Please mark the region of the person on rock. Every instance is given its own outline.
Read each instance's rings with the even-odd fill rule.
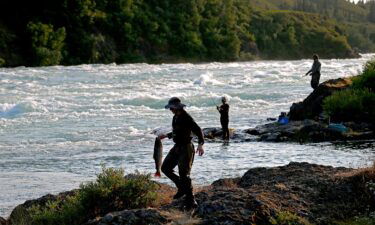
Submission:
[[[218,106],[216,106],[218,111],[219,111],[220,115],[220,122],[222,127],[223,135],[223,140],[228,141],[229,141],[229,126],[228,128],[229,120],[229,104],[227,104],[227,100],[226,97],[222,97],[222,105]]]
[[[319,62],[319,58],[317,54],[314,54],[313,57],[314,62],[313,63],[312,68],[304,75],[306,76],[310,74],[311,76],[311,86],[314,90],[315,89],[318,87],[321,74],[320,72],[321,68],[321,63]]]

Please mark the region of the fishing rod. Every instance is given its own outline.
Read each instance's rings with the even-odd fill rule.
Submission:
[[[218,107],[218,106],[212,98],[209,98],[213,104],[217,107]]]

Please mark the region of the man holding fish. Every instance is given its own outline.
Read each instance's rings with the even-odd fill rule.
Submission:
[[[184,109],[185,105],[181,103],[180,99],[176,97],[172,97],[164,108],[170,109],[173,114],[172,127],[173,129],[171,133],[159,135],[157,139],[172,138],[175,144],[166,157],[161,167],[162,172],[170,179],[174,182],[178,190],[173,199],[178,199],[185,196],[185,207],[189,210],[197,207],[197,203],[195,200],[193,193],[193,188],[190,176],[192,166],[194,159],[195,152],[193,143],[191,141],[193,132],[198,138],[198,143],[197,152],[200,157],[204,154],[203,143],[204,145],[204,137],[201,129],[194,120]],[[158,148],[162,149],[161,142],[155,141],[154,157],[157,164],[157,158],[159,158],[161,163],[161,150],[155,151]],[[174,173],[174,168],[178,165],[178,175]]]

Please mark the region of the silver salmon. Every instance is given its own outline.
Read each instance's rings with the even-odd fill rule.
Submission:
[[[161,140],[158,136],[157,138],[156,136],[154,146],[154,150],[153,157],[155,161],[156,173],[155,172],[154,176],[159,177],[161,176],[161,167],[162,163],[163,147]]]

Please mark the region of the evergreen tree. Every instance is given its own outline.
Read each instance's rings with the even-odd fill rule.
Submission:
[[[375,1],[373,0],[369,1],[367,4],[369,5],[369,9],[368,20],[373,23],[375,23]]]

